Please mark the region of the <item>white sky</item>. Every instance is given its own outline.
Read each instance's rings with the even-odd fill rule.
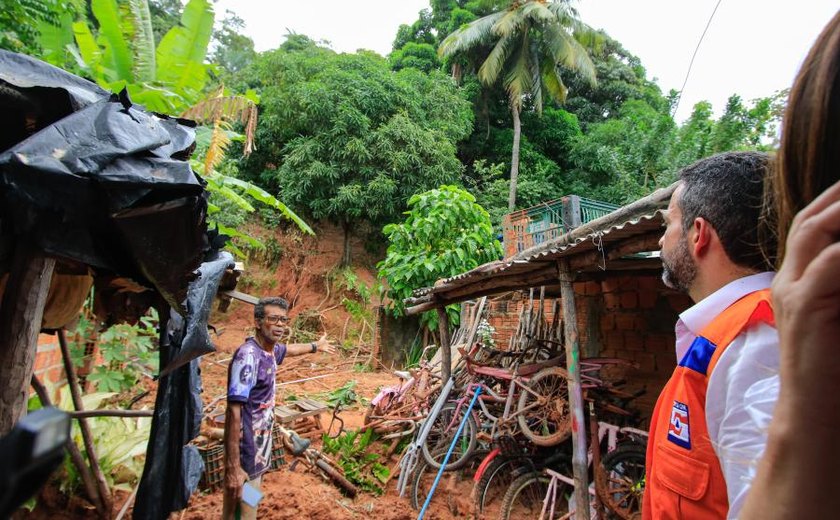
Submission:
[[[713,103],[716,113],[720,113],[728,96],[736,92],[745,100],[766,96],[791,84],[802,60],[816,37],[840,6],[839,0],[722,0],[697,55],[675,119],[680,122],[687,118],[696,102],[705,99]],[[428,7],[429,0],[324,0],[305,2],[298,0],[219,0],[216,5],[217,16],[222,16],[226,8],[235,12],[246,21],[246,32],[254,41],[258,51],[275,48],[284,40],[287,30],[306,35],[316,40],[328,40],[336,51],[353,52],[363,47],[387,56],[400,23],[414,23],[419,10]],[[649,78],[656,78],[664,93],[682,85],[693,51],[718,0],[581,0],[576,3],[583,21],[596,28],[603,29],[641,59]]]

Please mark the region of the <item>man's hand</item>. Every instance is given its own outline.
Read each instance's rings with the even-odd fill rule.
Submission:
[[[316,343],[317,351],[327,352],[325,353],[332,354],[336,352],[335,348],[327,339],[327,335],[325,332],[319,339]]]
[[[240,502],[242,498],[243,488],[244,483],[248,480],[248,474],[238,465],[226,466],[225,477],[225,493],[234,499],[234,503]]]

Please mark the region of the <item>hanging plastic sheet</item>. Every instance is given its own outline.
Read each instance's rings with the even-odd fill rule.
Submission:
[[[150,113],[132,104],[125,91],[111,95],[91,83],[32,58],[0,50],[0,105],[9,110],[9,120],[0,133],[0,185],[0,260],[17,240],[26,239],[49,254],[131,279],[161,294],[170,306],[181,310],[190,276],[210,249],[206,234],[206,184],[191,169],[187,160],[194,146],[194,123]]]

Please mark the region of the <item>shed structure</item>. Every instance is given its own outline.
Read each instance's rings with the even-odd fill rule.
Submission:
[[[475,298],[544,287],[545,294],[560,299],[569,374],[569,392],[574,424],[584,424],[579,358],[600,356],[621,357],[635,361],[646,385],[637,380],[631,382],[630,387],[646,386],[646,395],[641,405],[643,415],[649,417],[658,394],[675,366],[673,327],[679,313],[691,304],[687,297],[665,287],[660,280],[661,262],[658,252],[663,222],[662,215],[675,188],[674,184],[561,235],[502,260],[487,263],[461,274],[437,281],[432,287],[419,289],[406,302],[406,314],[413,315]],[[586,464],[587,443],[584,432],[573,429],[573,466],[575,475],[577,503],[588,503]],[[522,299],[493,298],[490,320],[502,337],[509,333]],[[578,508],[576,519],[589,518],[588,508]]]

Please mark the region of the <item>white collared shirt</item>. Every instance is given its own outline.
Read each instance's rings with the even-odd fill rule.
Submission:
[[[775,328],[763,323],[747,330],[735,338],[720,358],[709,380],[706,397],[706,422],[711,441],[719,458],[726,483],[730,507],[728,518],[737,518],[755,474],[758,462],[765,449],[769,424],[779,391],[778,367],[779,363],[778,335]],[[677,361],[681,360],[700,331],[725,309],[740,298],[752,292],[770,287],[774,273],[764,272],[733,281],[682,313],[675,327]]]

